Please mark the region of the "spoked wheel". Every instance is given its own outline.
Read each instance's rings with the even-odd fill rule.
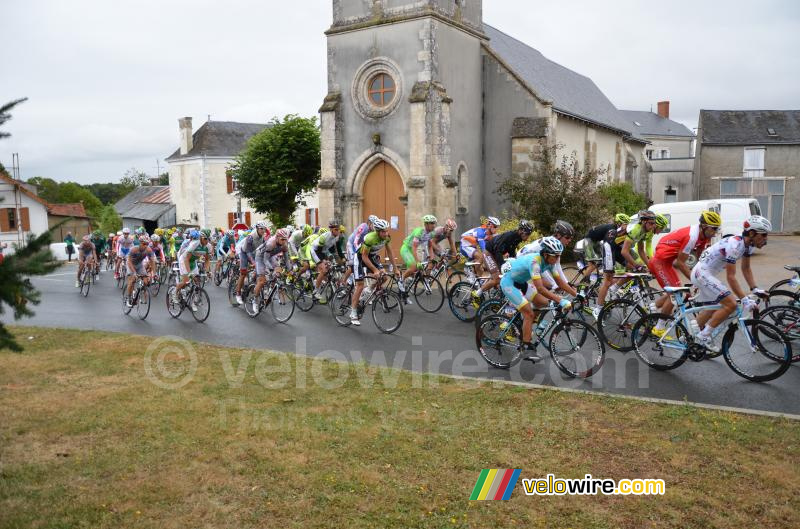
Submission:
[[[508,369],[520,361],[523,353],[520,348],[522,340],[521,328],[511,323],[510,319],[502,315],[491,315],[481,320],[476,331],[476,345],[482,357],[492,366],[503,369]]]
[[[447,292],[449,292],[455,284],[465,281],[465,273],[453,270],[448,273],[446,282],[445,287]]]
[[[332,315],[339,325],[343,326],[347,326],[351,325],[351,320],[349,315],[351,307],[352,295],[353,290],[349,285],[338,289],[335,293],[330,304],[330,308]]]
[[[504,303],[502,300],[494,299],[489,299],[481,304],[476,314],[475,321],[476,328],[480,327],[481,322],[487,317],[498,314]]]
[[[192,315],[197,322],[202,323],[209,317],[211,308],[210,299],[206,291],[202,288],[196,288],[189,303],[194,302],[194,306],[189,308],[197,310],[191,310]]]
[[[135,296],[135,302],[137,309],[137,314],[140,320],[145,320],[149,314],[151,301],[151,296],[149,291],[147,287],[142,287],[138,292],[138,296]]]
[[[604,345],[599,334],[592,325],[578,319],[562,319],[553,329],[550,335],[549,348],[552,359],[562,372],[573,378],[588,378],[597,372],[603,364],[605,355]]]
[[[646,315],[633,325],[631,337],[634,350],[639,359],[652,368],[658,370],[668,370],[673,369],[683,364],[688,356],[688,333],[682,322],[666,315],[657,313]],[[660,329],[665,329],[662,335]]]
[[[254,286],[248,285],[243,288],[242,296],[246,313],[252,318],[256,317],[261,313],[260,300],[257,299],[254,293]]]
[[[473,299],[471,295],[472,289],[472,283],[463,281],[454,285],[448,293],[448,302],[452,312],[459,320],[467,322],[473,321],[480,305],[479,301]]]
[[[430,313],[437,312],[442,306],[444,302],[444,291],[439,280],[429,275],[425,275],[418,281],[416,281],[413,294],[418,306],[424,311]]]
[[[149,285],[150,294],[154,297],[157,297],[161,287],[162,283],[159,275],[156,275]]]
[[[295,285],[291,292],[297,306],[301,311],[306,312],[310,310],[314,305],[314,301],[312,296],[312,292],[306,290],[304,282],[299,284]]]
[[[271,298],[269,302],[273,318],[280,323],[286,323],[293,315],[295,308],[295,303],[288,286],[281,282],[273,290]]]
[[[236,299],[236,286],[238,279],[233,276],[230,282],[229,280],[228,287],[228,297],[229,303],[233,306],[237,306],[239,305]]]
[[[769,293],[769,297],[766,302],[767,307],[786,305],[800,308],[800,293],[787,290],[771,290]]]
[[[785,334],[787,339],[792,343],[792,351],[793,353],[792,362],[800,361],[800,308],[789,306],[772,306],[760,312],[759,319],[769,322],[776,326]]]
[[[122,294],[121,298],[122,302],[122,307],[123,313],[127,315],[131,312],[132,308],[127,305],[126,294],[127,294],[127,290],[128,289],[124,288],[122,290]]]
[[[81,280],[81,293],[84,297],[88,297],[89,292],[91,284],[91,279],[90,275],[84,271]]]
[[[403,318],[403,305],[398,296],[390,291],[384,291],[372,302],[372,318],[377,328],[382,332],[388,334],[395,332],[401,326]]]
[[[171,286],[167,291],[165,297],[167,309],[169,314],[174,318],[178,318],[181,314],[184,308],[184,307],[180,301],[174,302],[173,298],[176,290],[176,286]]]
[[[748,380],[756,382],[763,382],[773,380],[779,377],[787,371],[791,364],[792,358],[792,350],[790,342],[777,326],[762,320],[744,320],[744,325],[747,332],[742,332],[741,328],[737,325],[730,327],[723,338],[721,350],[726,362],[735,373]]]
[[[630,351],[634,348],[631,339],[631,332],[635,323],[647,313],[634,301],[626,299],[616,299],[604,305],[596,322],[597,328],[604,342],[614,349],[624,352]]]
[[[316,302],[322,305],[327,305],[332,298],[334,294],[334,288],[330,280],[326,280],[324,287],[320,290],[319,300]]]
[[[224,278],[223,271],[222,267],[221,266],[219,270],[215,270],[214,275],[214,283],[216,286],[220,286]]]

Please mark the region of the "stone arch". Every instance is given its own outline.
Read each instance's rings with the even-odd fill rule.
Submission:
[[[394,167],[397,171],[403,183],[404,195],[408,194],[409,171],[407,165],[399,154],[381,145],[377,150],[372,149],[364,152],[353,163],[351,173],[348,177],[345,187],[345,202],[344,221],[350,229],[362,222],[365,214],[362,210],[363,202],[362,191],[366,178],[378,163],[385,162]]]

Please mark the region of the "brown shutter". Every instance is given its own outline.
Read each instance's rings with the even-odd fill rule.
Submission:
[[[29,208],[20,208],[21,223],[24,231],[30,231]]]
[[[235,218],[235,213],[231,212],[229,212],[228,215],[228,227],[229,229],[233,227]]]
[[[233,192],[233,178],[229,171],[227,174],[226,172],[226,177],[227,193],[230,193],[229,194]]]
[[[9,215],[9,211],[14,211],[9,208],[0,208],[0,232],[7,232],[11,231],[8,220]]]
[[[307,208],[305,210],[305,224],[309,224],[310,222],[310,210],[311,209]]]
[[[249,211],[245,213],[245,223],[248,227],[251,226],[251,211],[250,213]]]

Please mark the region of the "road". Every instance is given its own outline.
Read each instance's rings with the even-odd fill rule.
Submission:
[[[360,328],[337,326],[326,306],[316,306],[307,314],[297,310],[288,324],[276,324],[268,313],[253,321],[243,310],[230,306],[224,289],[209,284],[208,289],[212,302],[212,312],[206,323],[198,325],[187,311],[178,319],[171,318],[166,311],[163,292],[157,297],[147,321],[140,321],[133,311],[129,317],[122,314],[119,290],[113,286],[111,274],[105,273],[86,299],[74,287],[74,264],[69,264],[47,277],[35,278],[33,283],[42,291],[42,303],[35,308],[35,317],[19,321],[19,324],[115,331],[153,336],[176,336],[197,341],[227,346],[294,352],[404,368],[410,370],[525,382],[581,389],[610,394],[623,394],[796,414],[800,414],[800,369],[795,365],[778,380],[762,384],[751,383],[737,376],[721,358],[696,363],[689,361],[671,372],[657,372],[641,364],[633,353],[623,354],[607,348],[606,362],[598,374],[587,380],[564,379],[546,354],[544,361],[535,365],[525,362],[507,371],[490,368],[475,350],[474,325],[459,322],[450,313],[446,303],[438,314],[429,315],[414,306],[407,307],[402,327],[393,335],[380,334],[368,316]],[[780,265],[787,263],[796,263],[800,239],[796,237],[774,237],[770,242],[769,255],[763,252],[753,258],[754,270],[761,286],[765,287],[789,275]],[[7,312],[2,321],[11,323]]]

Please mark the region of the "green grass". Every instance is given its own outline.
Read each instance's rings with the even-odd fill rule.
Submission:
[[[27,348],[21,354],[0,351],[0,527],[236,527],[598,527],[800,527],[800,424],[793,421],[613,398],[471,382],[306,359],[259,351],[251,352],[240,385],[228,379],[222,358],[229,358],[228,375],[234,376],[245,351],[193,343],[199,366],[190,383],[172,391],[155,386],[144,374],[144,352],[154,338],[105,333],[12,327]],[[666,481],[666,495],[658,497],[526,497],[519,483],[510,502],[473,502],[467,501],[482,468],[522,468],[522,478],[556,477],[660,478]],[[342,376],[342,385],[326,388],[314,382],[314,374],[330,381]],[[174,355],[166,355],[164,363],[174,369],[184,364]],[[306,375],[306,388],[295,388],[298,370]],[[290,371],[268,374],[264,368],[281,364]],[[273,389],[271,383],[288,376],[292,382]],[[374,376],[375,387],[362,387],[361,381]]]

